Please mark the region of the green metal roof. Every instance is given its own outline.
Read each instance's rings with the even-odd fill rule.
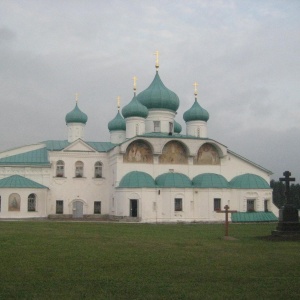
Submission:
[[[180,173],[176,173],[170,172],[169,173],[165,173],[161,175],[158,176],[155,181],[158,187],[165,187],[184,188],[190,188],[192,187],[192,183],[190,179],[185,175]]]
[[[65,148],[71,144],[66,140],[48,140],[43,142],[45,144],[48,151],[59,151]]]
[[[228,188],[229,186],[228,182],[222,175],[211,173],[203,173],[205,174],[200,174],[194,177],[193,181],[192,181],[194,186],[196,187],[203,188]]]
[[[88,119],[87,115],[81,111],[78,107],[77,103],[76,102],[75,108],[70,112],[66,115],[65,120],[67,124],[70,123],[81,123],[86,124],[86,123]]]
[[[144,172],[134,171],[132,171],[124,176],[121,180],[119,186],[119,188],[154,188],[155,186],[155,182],[153,178],[148,174]]]
[[[245,174],[234,177],[231,181],[230,180],[229,186],[234,189],[270,189],[270,185],[268,184],[266,180],[259,176],[254,174]]]
[[[123,107],[122,112],[122,116],[123,114],[124,118],[135,117],[147,118],[148,114],[148,108],[138,101],[136,96],[134,96],[129,104]]]
[[[47,149],[45,147],[41,149],[31,151],[6,157],[0,159],[0,165],[49,165]]]
[[[0,180],[0,188],[35,188],[42,189],[47,188],[47,187],[29,179],[19,175],[13,175],[11,176]]]
[[[52,151],[60,151],[62,150],[71,144],[66,140],[50,140],[42,142],[46,144],[46,146],[47,150]],[[97,151],[100,152],[107,152],[115,147],[117,145],[110,142],[84,142],[87,144]]]
[[[115,146],[116,148],[116,144],[114,144],[110,142],[87,142],[85,143],[89,145],[97,151],[100,152],[107,152],[114,148]]]
[[[271,212],[236,212],[238,213],[233,213],[231,214],[231,218],[232,222],[273,222],[278,221],[278,218]]]
[[[191,108],[188,110],[183,114],[183,120],[184,118],[185,122],[194,121],[208,121],[209,117],[209,113],[203,108],[200,105],[197,100],[196,98],[195,101]]]
[[[137,95],[137,99],[145,106],[149,109],[165,109],[170,110],[176,112],[179,106],[179,99],[177,95],[172,91],[167,88],[166,87],[161,80],[157,71],[156,74],[152,82],[148,88]]]
[[[121,115],[119,111],[118,112],[113,120],[112,120],[108,123],[108,127],[109,131],[113,131],[126,130],[126,123],[124,119]]]

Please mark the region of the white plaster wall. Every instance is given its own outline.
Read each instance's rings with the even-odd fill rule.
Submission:
[[[25,188],[21,189],[21,188],[8,189],[4,188],[6,189],[1,189],[0,193],[1,199],[1,205],[0,218],[30,218],[47,217],[47,205],[49,189],[37,189]],[[9,200],[9,196],[13,193],[19,194],[21,199],[20,204],[20,211],[9,211],[8,208]],[[36,195],[36,211],[32,211],[28,212],[28,196],[32,193]]]
[[[111,131],[110,134],[110,142],[114,144],[118,144],[123,142],[124,140],[125,142],[126,136],[126,132],[122,130],[118,131]]]
[[[72,143],[73,142],[78,139],[84,139],[84,134],[85,124],[79,123],[69,123],[67,124],[68,136],[68,142]]]
[[[155,110],[149,109],[149,114],[145,122],[146,127],[145,128],[145,132],[147,133],[154,132],[154,121],[160,121],[160,132],[169,133],[169,124],[170,122],[174,124],[175,113],[171,111],[165,110]],[[173,130],[174,132],[174,127]]]
[[[137,135],[141,135],[145,133],[145,120],[144,118],[136,117],[125,118],[126,124],[126,138],[131,138]],[[137,127],[138,125],[138,129],[137,131]]]
[[[207,123],[204,121],[191,121],[186,123],[186,134],[189,135],[202,138],[207,138]],[[199,137],[198,134],[198,129],[199,131]]]
[[[65,152],[61,151],[55,152],[54,151],[50,153],[50,160],[52,164],[51,170],[52,174],[49,186],[51,190],[51,200],[49,201],[48,210],[48,214],[55,214],[56,210],[56,200],[64,200],[64,214],[72,214],[72,204],[74,200],[79,200],[84,203],[83,210],[84,208],[83,214],[94,214],[94,201],[101,201],[101,214],[109,214],[109,188],[108,184],[109,170],[107,155],[106,153],[90,152]],[[56,162],[59,160],[63,160],[65,164],[65,177],[56,177]],[[81,160],[84,164],[83,178],[75,178],[75,163]],[[102,162],[102,178],[94,178],[94,166],[97,161]]]

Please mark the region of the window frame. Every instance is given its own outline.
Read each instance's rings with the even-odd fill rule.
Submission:
[[[175,198],[174,201],[174,210],[175,212],[179,212],[183,211],[183,199],[181,198]]]
[[[36,209],[36,198],[37,198],[35,194],[33,193],[32,193],[28,195],[27,204],[27,211],[30,212],[34,212],[38,211]]]
[[[75,166],[75,178],[83,178],[84,176],[84,163],[81,161],[76,161]]]
[[[255,200],[257,199],[251,198],[252,199],[248,198],[246,204],[247,202],[247,212],[255,212],[255,203],[256,201]]]
[[[64,177],[65,171],[65,164],[63,160],[58,160],[56,164],[56,177]]]
[[[101,215],[101,201],[94,201],[94,214]],[[98,205],[100,207],[95,207]]]
[[[214,198],[214,211],[220,211],[221,209],[221,198]]]
[[[161,122],[159,121],[153,121],[154,127],[154,132],[161,132]]]
[[[97,161],[94,165],[94,178],[103,178],[103,165],[101,161]]]
[[[63,214],[64,212],[64,201],[62,200],[56,200],[56,214]],[[62,209],[59,209],[60,208]]]

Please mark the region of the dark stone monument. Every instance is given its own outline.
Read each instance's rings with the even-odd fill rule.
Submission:
[[[272,231],[273,236],[274,235],[300,235],[300,226],[298,214],[298,210],[293,204],[290,198],[290,182],[295,181],[295,178],[290,178],[291,174],[288,170],[283,173],[284,177],[283,178],[279,178],[279,180],[285,182],[285,196],[286,202],[284,206],[279,210],[279,221],[276,230]]]

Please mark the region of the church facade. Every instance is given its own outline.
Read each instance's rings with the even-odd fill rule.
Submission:
[[[186,124],[186,134],[181,134],[182,128],[175,118],[179,103],[179,97],[163,84],[156,64],[156,74],[150,86],[137,95],[134,82],[134,97],[120,112],[119,104],[117,115],[109,122],[110,142],[90,142],[84,140],[84,132],[88,117],[79,108],[77,102],[74,109],[66,115],[67,132],[68,140],[51,140],[2,152],[0,156],[0,218],[41,218],[54,217],[77,218],[100,218],[134,220],[142,222],[200,222],[224,220],[224,215],[217,213],[229,204],[231,210],[236,210],[241,213],[254,212],[271,212],[278,216],[278,210],[272,202],[272,191],[269,184],[271,172],[228,149],[225,145],[207,137],[207,123],[210,115],[198,102],[196,84],[194,93],[195,99],[190,109],[184,113],[183,118]]]

